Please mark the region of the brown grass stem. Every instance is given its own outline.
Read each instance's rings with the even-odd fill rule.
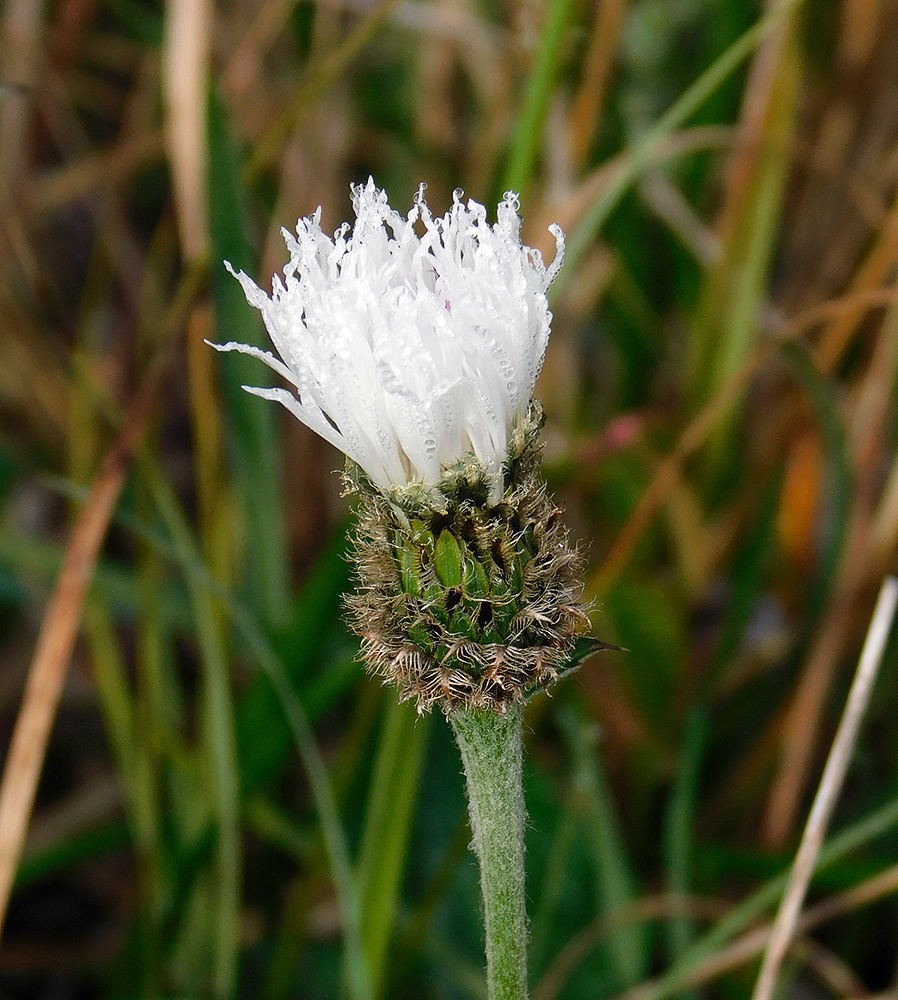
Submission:
[[[74,527],[51,600],[43,618],[0,783],[0,935],[2,929],[35,798],[38,781],[80,623],[85,600],[108,527],[131,460],[173,357],[174,336],[168,336],[152,361],[114,443],[105,456]],[[167,320],[170,333],[179,328],[189,301],[195,293],[199,270],[187,271]]]
[[[643,921],[681,918],[715,920],[723,917],[729,908],[724,901],[693,896],[659,894],[645,896],[601,914],[561,948],[533,990],[531,1000],[555,1000],[575,970],[596,946],[617,928],[629,926]]]
[[[2,925],[24,841],[48,741],[78,630],[85,597],[93,575],[98,555],[124,479],[130,456],[148,414],[147,399],[142,399],[113,447],[104,460],[75,526],[50,604],[43,619],[20,710],[15,726],[0,788],[0,931]]]

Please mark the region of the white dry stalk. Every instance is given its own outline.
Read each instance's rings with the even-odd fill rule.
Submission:
[[[884,651],[898,602],[898,580],[889,576],[883,582],[846,705],[814,801],[771,932],[752,1000],[771,1000],[780,968],[792,942],[804,900],[835,804],[838,798]]]

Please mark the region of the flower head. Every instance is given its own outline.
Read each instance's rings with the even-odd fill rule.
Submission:
[[[509,192],[499,206],[496,225],[489,225],[485,207],[456,193],[448,214],[434,219],[420,190],[407,217],[389,207],[386,194],[370,181],[352,188],[356,224],[341,226],[332,239],[320,229],[320,211],[298,222],[296,235],[283,230],[291,258],[269,297],[244,272],[235,273],[250,303],[259,309],[279,356],[231,341],[217,349],[242,351],[262,359],[291,385],[292,389],[244,387],[250,392],[282,403],[296,417],[343,452],[382,490],[416,484],[437,485],[445,469],[473,456],[485,472],[494,498],[501,492],[501,471],[515,420],[525,416],[548,342],[551,319],[545,291],[561,265],[564,235],[557,226],[550,227],[558,245],[555,258],[547,268],[539,252],[521,244],[517,197]]]
[[[521,244],[517,196],[506,194],[495,225],[488,224],[484,207],[457,194],[447,215],[434,219],[423,198],[423,184],[407,217],[389,208],[385,194],[370,182],[353,188],[356,227],[342,226],[331,239],[320,229],[320,212],[298,223],[296,235],[284,232],[291,259],[269,298],[244,272],[236,273],[250,303],[259,308],[279,356],[234,342],[218,347],[258,356],[283,377],[292,388],[245,388],[279,403],[351,458],[346,484],[360,494],[353,552],[359,587],[346,604],[368,668],[398,686],[401,700],[415,699],[419,710],[487,707],[502,713],[569,667],[579,633],[589,625],[581,599],[581,561],[540,473],[541,406],[531,398],[548,340],[551,319],[545,292],[561,264],[564,235],[553,225],[558,250],[547,268],[538,252]]]

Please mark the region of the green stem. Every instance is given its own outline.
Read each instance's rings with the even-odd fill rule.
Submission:
[[[527,925],[525,905],[524,833],[525,813],[522,783],[522,709],[515,707],[502,716],[489,709],[454,710],[450,717],[462,758],[466,779],[474,848],[480,868],[484,911],[488,1000],[527,1000]]]

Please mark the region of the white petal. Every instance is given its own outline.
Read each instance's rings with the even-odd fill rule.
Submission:
[[[565,241],[559,227],[550,227],[558,242],[555,257],[547,268],[538,252],[521,245],[517,195],[509,192],[499,206],[497,223],[491,227],[484,207],[456,192],[447,215],[434,219],[419,188],[413,208],[404,216],[390,208],[385,194],[371,181],[352,188],[356,227],[341,226],[332,238],[320,229],[321,210],[297,223],[295,234],[283,232],[291,258],[268,297],[246,274],[229,269],[239,279],[249,302],[260,310],[279,357],[244,344],[217,345],[220,350],[240,350],[265,362],[298,391],[296,395],[281,389],[249,389],[258,395],[281,402],[297,417],[363,467],[373,481],[384,488],[413,481],[438,482],[442,469],[472,452],[497,482],[514,416],[528,405],[546,348],[551,318],[545,292],[561,265]]]
[[[230,342],[223,344],[217,344],[208,340],[203,341],[218,351],[224,353],[234,351],[252,356],[262,361],[288,381],[298,386],[295,374],[285,365],[271,353],[250,345],[242,344],[238,342]]]

